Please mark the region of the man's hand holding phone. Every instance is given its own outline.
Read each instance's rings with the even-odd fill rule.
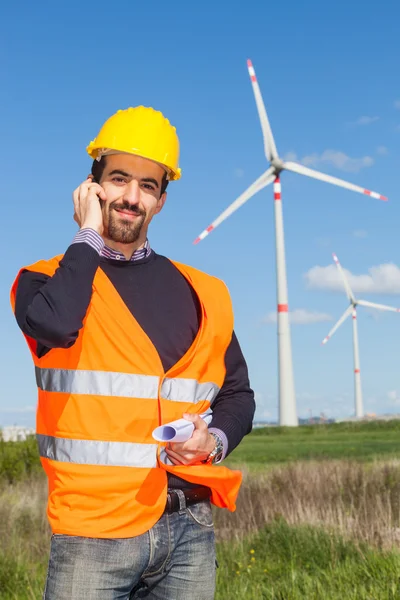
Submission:
[[[73,193],[74,211],[74,219],[81,229],[90,228],[102,235],[103,231],[102,201],[106,201],[106,195],[104,189],[98,184],[94,182],[90,175],[87,180],[80,185]]]

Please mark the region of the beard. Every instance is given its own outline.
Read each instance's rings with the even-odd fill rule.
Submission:
[[[119,243],[128,244],[132,244],[138,240],[144,224],[146,216],[146,211],[137,206],[133,206],[126,202],[113,201],[108,208],[108,221],[105,225],[105,234],[109,239]],[[128,220],[124,220],[122,215],[116,212],[116,209],[121,209],[132,212],[134,214],[140,217],[134,221]]]

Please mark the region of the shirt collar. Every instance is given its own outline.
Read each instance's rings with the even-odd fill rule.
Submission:
[[[121,261],[126,261],[124,254],[105,245],[101,252],[101,256],[104,258]],[[135,251],[131,257],[130,261],[135,261],[143,259],[148,257],[151,252],[151,247],[147,238],[143,247]]]

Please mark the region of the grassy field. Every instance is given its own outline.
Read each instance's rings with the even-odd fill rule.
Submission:
[[[254,431],[232,455],[230,464],[243,466],[244,480],[235,514],[217,509],[214,514],[218,543],[217,600],[265,600],[381,600],[400,599],[400,441],[400,422],[349,425],[302,427],[297,429],[275,428]],[[49,531],[45,514],[46,482],[40,470],[34,442],[23,444],[0,444],[0,600],[30,600],[41,598],[47,563]]]
[[[400,421],[375,421],[364,423],[343,423],[323,425],[302,426],[297,428],[281,427],[274,427],[255,429],[251,435],[247,436],[239,446],[228,459],[231,465],[244,465],[248,468],[255,469],[262,469],[274,464],[302,460],[352,459],[362,461],[400,457]]]
[[[351,541],[345,541],[340,537],[319,528],[307,526],[290,527],[284,520],[278,520],[265,527],[257,534],[240,543],[222,543],[217,547],[220,565],[218,571],[216,600],[262,600],[394,600],[400,598],[400,554],[392,551],[379,551]]]

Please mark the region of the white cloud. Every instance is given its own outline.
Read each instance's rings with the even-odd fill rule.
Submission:
[[[398,99],[394,101],[394,107],[399,110],[400,110],[400,99]]]
[[[296,309],[293,311],[289,312],[289,317],[291,324],[296,325],[304,325],[316,323],[321,322],[332,321],[332,316],[326,313],[322,313],[315,311],[309,311],[305,309]],[[277,322],[277,312],[270,312],[263,321],[268,324],[275,323]]]
[[[374,160],[372,157],[366,156],[358,158],[353,158],[340,151],[328,149],[319,155],[315,153],[304,157],[301,161],[305,166],[312,166],[316,167],[322,164],[326,164],[331,165],[342,171],[355,173],[360,171],[361,169],[370,167],[374,164]]]
[[[240,178],[242,178],[244,175],[244,170],[240,168],[236,168],[234,171],[234,173],[235,177]]]
[[[372,117],[370,116],[362,116],[354,122],[351,124],[358,126],[363,126],[372,124],[372,123],[377,121],[381,117],[377,116]]]
[[[386,155],[388,154],[388,150],[387,147],[383,146],[378,146],[376,152],[380,155]]]
[[[395,405],[400,405],[400,395],[398,391],[396,390],[392,390],[387,392],[387,397],[390,402]]]
[[[367,231],[363,230],[356,230],[351,234],[356,238],[363,239],[367,237],[368,235]]]
[[[267,314],[267,315],[263,320],[264,323],[270,324],[277,323],[277,313],[274,311],[272,311]]]
[[[328,149],[319,154],[315,153],[305,156],[301,159],[297,157],[296,153],[290,152],[285,155],[283,159],[285,161],[297,161],[306,166],[313,167],[318,167],[321,165],[330,165],[341,171],[354,173],[358,172],[362,169],[371,167],[374,163],[374,159],[370,156],[366,156],[358,158],[353,158],[340,151]]]
[[[291,151],[289,151],[283,156],[283,160],[286,161],[297,161],[297,155],[295,152]]]
[[[400,268],[391,262],[368,268],[368,274],[355,275],[345,269],[344,270],[351,287],[354,293],[391,294],[400,294]],[[325,267],[317,266],[312,267],[304,276],[309,288],[339,292],[344,292],[343,282],[339,272],[335,265],[330,265]]]

